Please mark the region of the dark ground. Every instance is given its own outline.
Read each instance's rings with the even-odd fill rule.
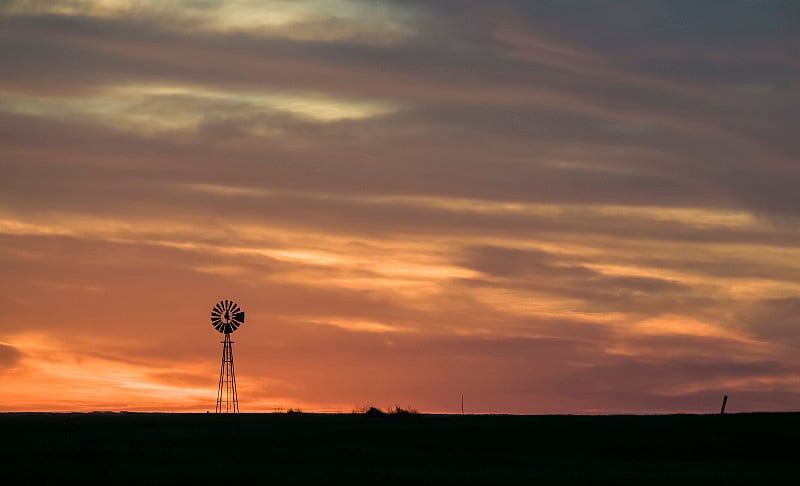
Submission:
[[[657,484],[792,484],[800,478],[800,413],[765,413],[712,415],[598,416],[427,415],[269,414],[216,415],[212,414],[92,413],[88,414],[0,413],[0,484],[80,484],[86,482],[112,484],[297,484],[526,484],[547,482]]]

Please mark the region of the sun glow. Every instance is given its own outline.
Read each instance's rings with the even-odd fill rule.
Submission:
[[[181,410],[199,410],[196,404],[208,402],[213,393],[214,382],[210,379],[208,386],[200,387],[162,380],[175,372],[169,362],[145,362],[133,363],[125,359],[117,360],[74,349],[69,343],[38,334],[9,335],[8,343],[21,351],[23,357],[13,371],[6,376],[6,381],[13,384],[18,403],[9,408],[0,405],[5,410],[15,410],[22,406],[27,410],[50,411],[88,411],[100,409],[117,410],[169,410],[179,406]],[[200,373],[207,374],[202,366],[184,363],[180,372],[185,374]],[[56,402],[49,401],[52,396],[62,397]],[[43,393],[43,385],[48,392]],[[162,379],[153,379],[160,375]]]

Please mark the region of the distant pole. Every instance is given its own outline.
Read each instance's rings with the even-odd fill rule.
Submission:
[[[464,397],[462,393],[461,398],[461,413],[463,416],[464,412]]]
[[[728,397],[727,395],[724,395],[720,414],[724,416],[726,404]]]

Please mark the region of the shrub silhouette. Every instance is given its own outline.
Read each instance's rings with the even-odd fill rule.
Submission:
[[[366,416],[381,416],[385,415],[385,413],[379,409],[375,407],[370,407],[365,413]]]
[[[411,415],[418,414],[418,411],[414,409],[408,408],[402,408],[399,406],[395,406],[394,410],[390,411],[391,414],[396,415]]]
[[[390,415],[394,416],[407,415],[412,415],[419,414],[417,410],[410,408],[404,408],[396,405],[394,408],[389,408],[385,411],[373,406],[367,407],[365,406],[354,409],[353,413],[361,414],[372,417],[385,416]]]

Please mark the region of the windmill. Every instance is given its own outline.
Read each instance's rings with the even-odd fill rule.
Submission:
[[[244,313],[237,304],[230,300],[222,300],[214,306],[211,312],[211,324],[219,332],[224,334],[223,349],[218,391],[216,405],[216,413],[239,413],[239,408],[236,387],[232,347],[233,342],[229,335],[244,323]]]

